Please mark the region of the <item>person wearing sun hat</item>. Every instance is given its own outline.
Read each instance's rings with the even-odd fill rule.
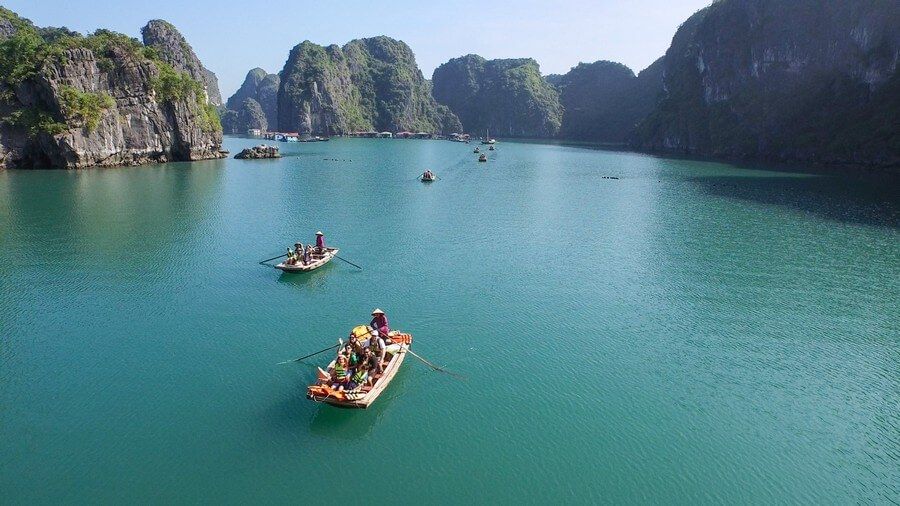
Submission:
[[[382,372],[386,353],[388,349],[387,341],[390,330],[386,314],[380,309],[376,308],[372,313],[373,317],[369,325],[372,330],[372,337],[370,340],[370,348],[375,356],[376,364],[375,368],[376,372]]]
[[[325,251],[325,244],[324,235],[322,231],[316,231],[316,250],[317,254],[323,254]]]
[[[372,313],[373,318],[370,323],[370,327],[377,331],[377,335],[386,340],[390,331],[388,320],[385,313],[380,309],[376,308]]]

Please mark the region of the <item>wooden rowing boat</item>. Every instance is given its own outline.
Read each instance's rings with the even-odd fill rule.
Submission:
[[[293,273],[300,272],[306,272],[314,270],[328,263],[336,256],[339,251],[339,248],[330,248],[326,247],[324,254],[313,254],[311,257],[311,262],[307,264],[303,264],[299,262],[295,264],[288,264],[284,262],[277,264],[275,267],[285,272]]]
[[[328,381],[320,378],[314,384],[309,386],[307,392],[307,399],[313,400],[317,402],[324,402],[333,406],[344,408],[359,408],[366,409],[377,399],[390,383],[396,374],[404,360],[411,345],[412,339],[410,334],[392,333],[392,338],[398,340],[400,344],[394,344],[398,351],[386,353],[385,360],[386,362],[382,373],[377,375],[374,385],[361,387],[355,390],[339,392],[331,388]],[[326,372],[331,375],[335,365],[335,360],[331,360]]]

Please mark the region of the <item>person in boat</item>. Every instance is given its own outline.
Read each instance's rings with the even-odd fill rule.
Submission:
[[[365,348],[361,340],[356,333],[351,332],[345,352],[346,356],[348,356],[348,364],[351,370],[356,368],[364,361],[363,357]]]
[[[324,234],[320,231],[316,231],[316,254],[324,254],[326,246],[325,245]]]
[[[373,317],[369,325],[373,329],[373,335],[380,337],[386,341],[388,338],[390,331],[388,320],[385,313],[380,309],[376,308],[372,313]]]
[[[332,381],[332,388],[342,392],[350,381],[349,362],[347,357],[343,354],[339,354],[335,363],[331,379]]]
[[[294,261],[293,264],[303,261],[304,256],[303,253],[303,247],[302,243],[298,242],[295,245]]]
[[[301,246],[303,253],[302,252],[303,257],[303,261],[305,265],[309,264],[311,262],[312,258],[312,250],[313,246],[311,244],[304,248]]]
[[[290,248],[288,246],[286,256],[287,258],[285,262],[288,265],[293,265],[296,261],[296,257],[294,251]]]
[[[368,372],[368,366],[366,362],[362,360],[356,367],[351,374],[350,379],[347,385],[347,390],[353,391],[364,385],[367,381],[369,375]]]
[[[374,373],[379,373],[383,372],[383,366],[385,358],[387,345],[386,345],[384,339],[377,335],[373,335],[369,341],[369,345],[366,349],[371,364],[371,368]]]
[[[368,376],[368,383],[373,386],[375,381],[375,376],[380,370],[380,366],[377,358],[372,349],[371,345],[363,349],[362,361],[366,366],[369,373]]]

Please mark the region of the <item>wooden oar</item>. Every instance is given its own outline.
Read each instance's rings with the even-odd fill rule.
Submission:
[[[301,357],[291,360],[281,362],[276,365],[280,365],[289,363],[298,362],[311,357],[339,347],[343,343],[339,343],[314,353]]]
[[[362,267],[359,266],[339,256],[335,255],[335,258],[337,258],[353,266],[358,268],[358,269],[362,270]]]
[[[284,257],[285,257],[289,254],[286,253],[285,254],[279,255],[279,256],[264,260],[259,262],[259,264],[264,264],[267,262],[278,259]]]
[[[407,348],[407,352],[411,354],[418,359],[434,370],[445,373],[462,380],[466,380],[466,377],[452,372],[435,365],[417,354],[411,350],[412,349]]]

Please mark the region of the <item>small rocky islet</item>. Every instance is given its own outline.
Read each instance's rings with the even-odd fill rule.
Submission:
[[[261,145],[244,149],[234,156],[235,159],[268,159],[279,158],[281,157],[278,146]]]

